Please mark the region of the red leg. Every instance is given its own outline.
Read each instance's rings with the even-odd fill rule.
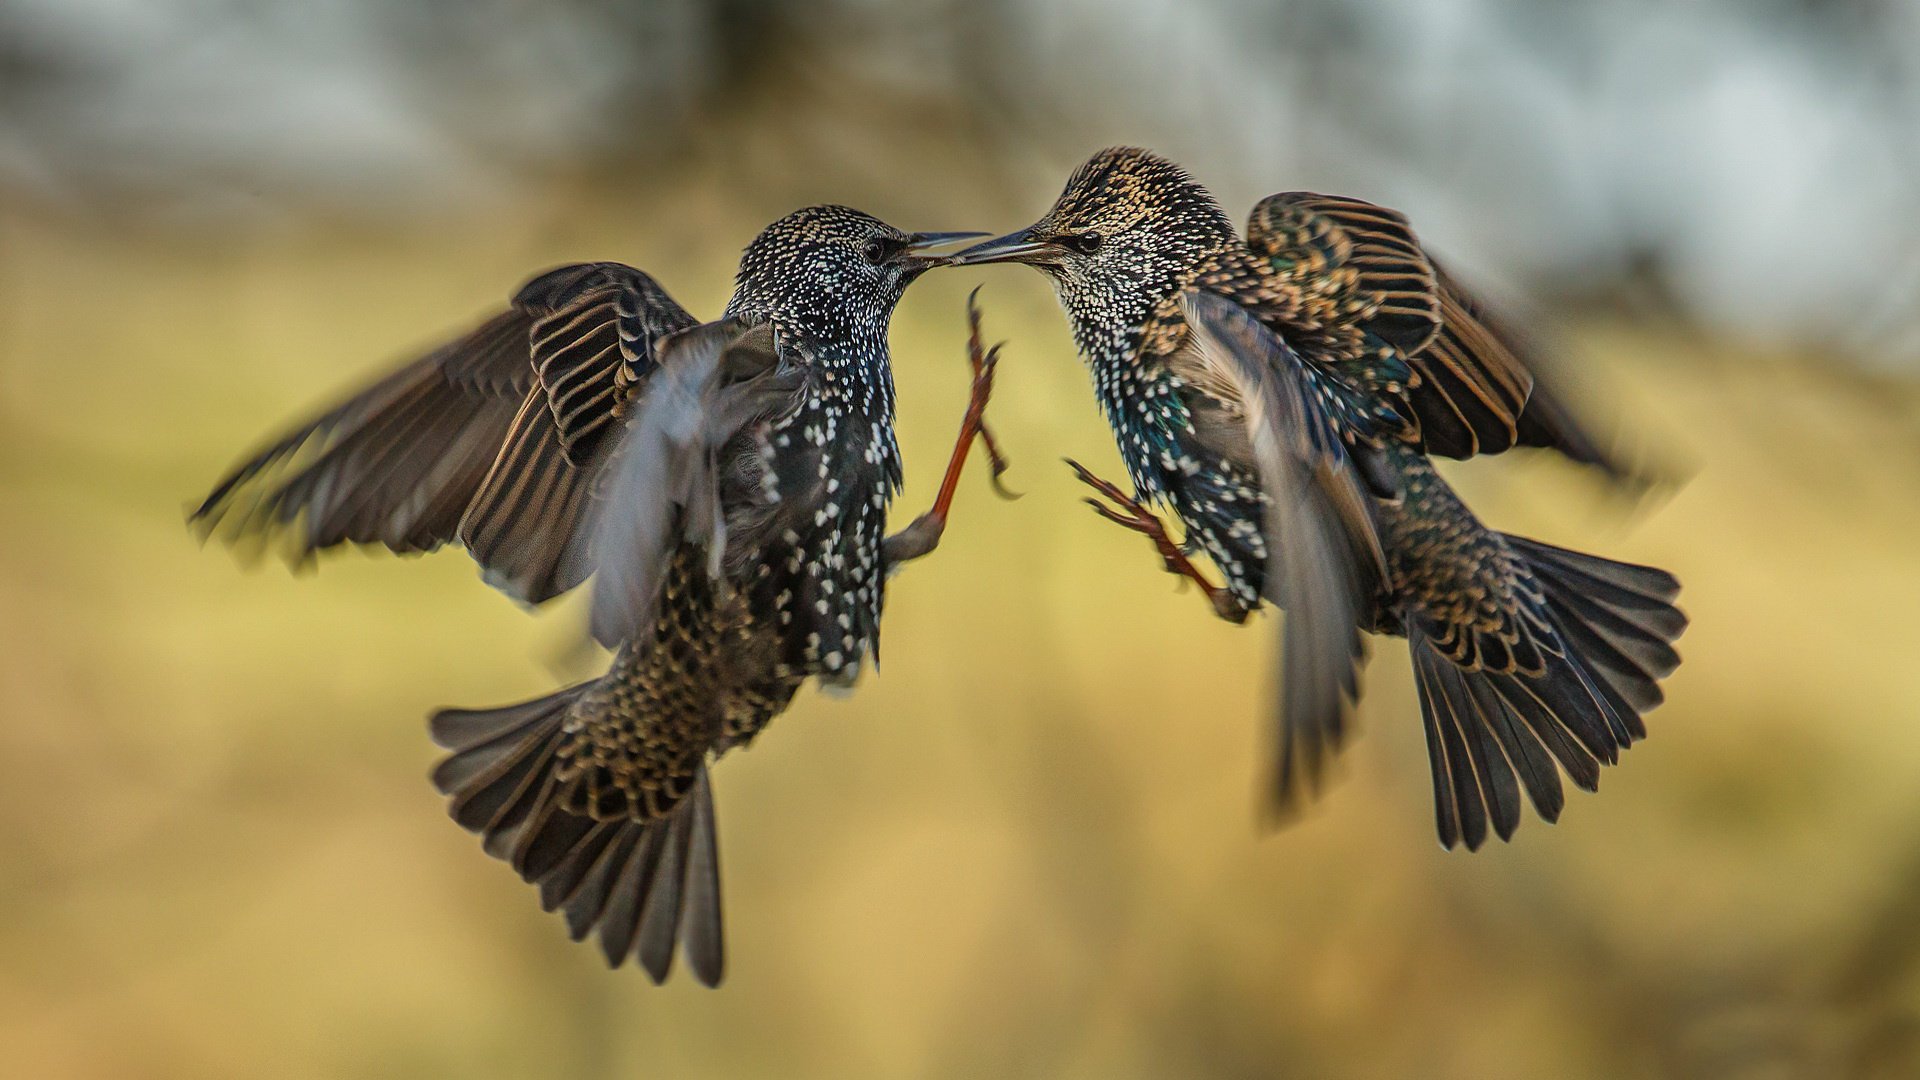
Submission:
[[[1080,481],[1091,487],[1113,505],[1091,497],[1085,500],[1103,518],[1146,536],[1153,541],[1167,571],[1195,583],[1206,597],[1219,617],[1237,624],[1244,621],[1248,610],[1226,588],[1211,583],[1172,539],[1161,520],[1115,485],[1097,476],[1076,461],[1066,459]]]
[[[983,418],[990,397],[1001,346],[987,349],[983,346],[976,288],[969,296],[967,308],[969,325],[968,356],[973,373],[971,396],[934,505],[909,525],[883,542],[888,563],[899,563],[931,553],[940,541],[969,451],[977,437],[988,452],[993,487],[1004,497],[1017,497],[1000,482],[1008,465]]]

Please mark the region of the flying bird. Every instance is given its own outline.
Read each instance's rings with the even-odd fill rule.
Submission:
[[[1519,826],[1522,790],[1544,820],[1556,820],[1564,801],[1559,769],[1585,790],[1645,729],[1640,717],[1663,699],[1659,682],[1679,664],[1671,643],[1685,627],[1672,575],[1504,534],[1484,526],[1433,469],[1427,455],[1466,457],[1522,445],[1552,447],[1577,460],[1624,472],[1560,401],[1540,393],[1518,347],[1421,245],[1401,213],[1355,199],[1297,192],[1269,196],[1253,209],[1244,241],[1214,197],[1178,165],[1141,148],[1102,150],[1073,173],[1053,207],[1031,226],[959,252],[955,264],[1026,262],[1052,280],[1133,486],[1133,496],[1074,464],[1103,516],[1152,538],[1167,569],[1196,581],[1221,617],[1237,622],[1266,601],[1285,610],[1271,807],[1284,813],[1317,792],[1328,760],[1345,741],[1365,653],[1361,631],[1407,637],[1422,706],[1441,844],[1478,849],[1490,828],[1504,840]],[[1144,504],[1163,504],[1185,526],[1182,544]],[[1197,548],[1223,577],[1216,585],[1188,557]]]
[[[888,571],[937,547],[965,456],[980,435],[997,352],[981,349],[977,311],[970,298],[972,396],[936,505],[899,534],[885,535],[888,506],[902,483],[888,342],[890,315],[908,285],[942,260],[932,249],[978,233],[906,233],[855,209],[817,205],[776,220],[746,247],[723,318],[702,325],[645,273],[618,263],[573,264],[537,276],[480,328],[392,373],[274,443],[220,482],[192,517],[205,533],[283,545],[297,559],[343,543],[379,544],[404,553],[460,543],[495,587],[526,604],[539,604],[592,578],[592,634],[616,653],[605,675],[508,708],[440,711],[429,722],[434,741],[451,752],[432,773],[454,819],[538,888],[543,908],[562,911],[575,941],[595,931],[610,966],[635,957],[656,983],[668,977],[678,942],[696,979],[716,986],[726,965],[709,762],[754,738],[808,680],[847,686],[876,655]]]

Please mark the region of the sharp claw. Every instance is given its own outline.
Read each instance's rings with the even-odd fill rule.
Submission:
[[[1011,490],[1004,483],[1002,478],[1009,468],[1009,463],[999,448],[998,441],[983,421],[979,427],[978,434],[988,456],[990,468],[989,483],[998,496],[1009,501],[1019,499],[1022,493]]]
[[[1069,457],[1062,459],[1073,471],[1080,482],[1099,489],[1103,483],[1076,460]]]
[[[1099,498],[1087,497],[1082,499],[1103,518],[1146,536],[1153,542],[1166,570],[1202,589],[1218,616],[1236,624],[1243,622],[1247,613],[1232,597],[1225,587],[1212,585],[1191,562],[1183,545],[1174,543],[1162,518],[1148,510],[1136,499],[1128,496],[1115,485],[1098,477],[1073,458],[1063,458],[1081,481],[1109,500],[1113,505]],[[1189,536],[1186,543],[1193,544],[1196,538]]]
[[[977,377],[984,367],[990,365],[991,361],[983,359],[981,336],[981,314],[976,300],[981,287],[977,285],[969,294],[966,307],[969,327],[968,350],[968,359],[975,372]]]
[[[979,438],[985,446],[989,457],[989,462],[993,475],[997,477],[1006,472],[1009,466],[1007,461],[999,449],[997,439],[986,425],[982,423],[979,428]]]
[[[1135,500],[1127,496],[1115,485],[1097,476],[1073,459],[1067,457],[1065,460],[1074,471],[1078,479],[1115,503],[1125,507],[1137,517],[1145,514],[1144,508]]]

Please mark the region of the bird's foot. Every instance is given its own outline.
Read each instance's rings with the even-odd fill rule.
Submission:
[[[1247,608],[1234,598],[1229,590],[1211,582],[1191,560],[1181,546],[1174,541],[1160,518],[1115,485],[1097,476],[1070,457],[1067,462],[1081,482],[1097,491],[1101,497],[1084,499],[1102,518],[1150,538],[1168,572],[1194,583],[1203,592],[1219,618],[1237,624],[1246,620]]]
[[[997,494],[1009,501],[1021,496],[1005,486],[1002,478],[1009,467],[1009,463],[984,418],[984,412],[990,398],[1001,347],[998,343],[990,349],[984,347],[981,332],[981,318],[977,302],[978,286],[970,292],[967,303],[967,314],[969,327],[968,358],[973,375],[969,406],[965,416],[973,423],[973,430],[988,455],[990,471],[989,481]],[[954,452],[954,463],[964,459],[969,440],[964,421],[962,431]],[[957,474],[958,466],[950,463],[950,470]]]
[[[1011,499],[1019,496],[1005,487],[1002,478],[1009,465],[983,417],[990,398],[1001,346],[984,347],[976,288],[968,297],[967,308],[969,331],[967,354],[973,374],[969,402],[934,506],[883,543],[886,561],[896,564],[923,556],[936,549],[944,531],[966,457],[977,437],[989,456],[990,482],[1001,497]]]

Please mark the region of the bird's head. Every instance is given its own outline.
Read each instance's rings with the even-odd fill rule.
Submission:
[[[758,314],[825,336],[886,329],[893,309],[909,284],[927,269],[946,263],[946,257],[929,254],[934,248],[983,233],[906,233],[866,213],[842,206],[822,205],[796,210],[766,227],[747,247],[740,262],[728,315]]]
[[[1034,224],[959,252],[951,261],[954,266],[1013,261],[1029,264],[1046,273],[1053,281],[1083,343],[1141,326],[1154,304],[1184,287],[1202,257],[1238,242],[1233,225],[1212,195],[1177,164],[1142,148],[1118,147],[1099,151],[1073,173],[1055,204]]]

